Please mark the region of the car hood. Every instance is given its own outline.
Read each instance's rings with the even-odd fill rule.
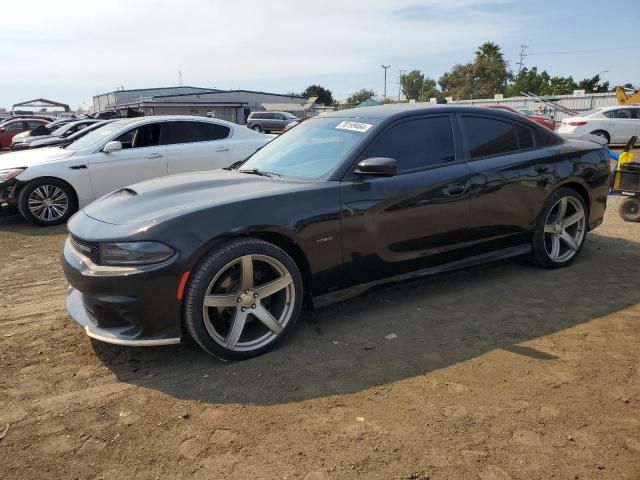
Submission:
[[[69,158],[76,152],[59,148],[48,148],[46,149],[42,149],[19,151],[8,153],[0,156],[0,170],[4,169],[13,168],[30,167],[39,164],[52,162]]]
[[[314,187],[315,183],[286,180],[224,170],[216,170],[207,172],[197,172],[163,177],[135,184],[115,191],[90,204],[83,210],[86,215],[102,222],[118,225],[146,223],[158,223],[174,217],[183,215],[203,209],[293,192]]]

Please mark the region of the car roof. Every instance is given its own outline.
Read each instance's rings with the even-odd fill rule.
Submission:
[[[176,121],[201,121],[222,124],[232,127],[237,126],[237,124],[221,119],[189,115],[157,115],[155,116],[150,116],[127,118],[121,118],[113,119],[113,123],[124,126],[149,123],[155,121],[165,121],[169,120]]]
[[[408,116],[439,113],[454,113],[459,112],[470,113],[489,114],[495,116],[501,116],[505,118],[513,120],[522,118],[522,116],[507,109],[502,109],[482,107],[462,104],[439,104],[418,103],[414,104],[390,104],[378,106],[361,107],[324,113],[318,115],[323,118],[363,118],[387,120],[391,120]]]

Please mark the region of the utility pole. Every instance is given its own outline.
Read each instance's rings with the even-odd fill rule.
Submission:
[[[179,79],[179,85],[182,86],[182,74],[181,70],[178,71]]]
[[[387,69],[390,68],[390,65],[384,66],[386,65],[381,65],[381,66],[384,70],[384,95],[383,97],[386,102],[387,81]]]
[[[402,88],[401,80],[403,75],[406,70],[399,70],[399,79],[398,86],[399,84],[398,97],[398,103],[402,102],[401,101],[401,86]]]
[[[520,59],[519,62],[515,63],[519,66],[518,70],[519,74],[524,66],[524,60],[527,56],[525,52],[528,47],[527,45],[522,44],[521,46],[521,50],[519,55]]]

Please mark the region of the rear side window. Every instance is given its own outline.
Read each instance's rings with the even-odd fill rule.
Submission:
[[[609,112],[604,112],[603,115],[609,118],[626,119],[632,118],[631,111],[630,109],[616,109],[618,110],[607,111]]]
[[[167,144],[178,144],[218,140],[227,138],[230,133],[230,128],[226,126],[214,123],[202,122],[192,122],[185,121],[181,122],[167,122]]]
[[[366,150],[363,158],[380,157],[392,158],[398,162],[399,172],[404,172],[453,161],[455,157],[453,134],[450,120],[448,116],[417,119],[398,123],[386,130],[378,137],[372,143]]]
[[[504,154],[518,150],[518,143],[515,131],[512,123],[499,120],[481,117],[475,117],[463,116],[462,119],[469,142],[470,153],[472,159],[495,155]]]
[[[4,127],[5,131],[16,131],[28,129],[26,125],[26,123],[20,122],[16,122],[8,125]]]
[[[534,143],[533,136],[531,129],[516,123],[514,125],[518,142],[519,148],[522,150],[532,148],[534,147]]]
[[[251,119],[261,119],[265,118],[263,113],[253,113],[249,116],[251,116]]]
[[[26,128],[30,130],[38,127],[43,125],[43,123],[41,122],[28,121],[27,123],[26,121]]]

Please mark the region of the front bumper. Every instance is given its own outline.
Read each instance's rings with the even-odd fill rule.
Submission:
[[[181,335],[180,320],[180,302],[176,297],[177,284],[179,276],[174,271],[175,257],[160,264],[142,268],[132,267],[107,267],[94,264],[90,259],[76,250],[67,238],[61,257],[61,261],[65,275],[70,284],[66,305],[70,315],[85,331],[91,337],[108,343],[132,346],[155,346],[179,343]]]

